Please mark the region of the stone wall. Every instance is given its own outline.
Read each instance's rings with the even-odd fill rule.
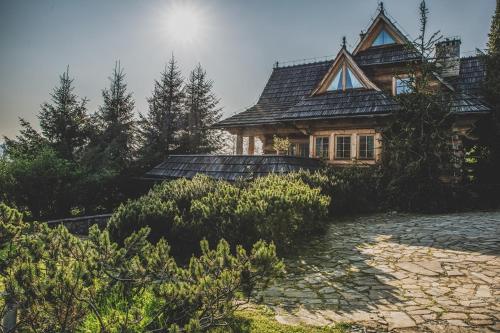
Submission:
[[[60,219],[56,220],[47,221],[47,224],[51,227],[55,227],[61,224],[63,224],[71,233],[79,235],[87,235],[89,229],[92,225],[97,224],[101,229],[105,227],[108,221],[112,214],[103,214],[101,215],[85,216],[73,218]]]

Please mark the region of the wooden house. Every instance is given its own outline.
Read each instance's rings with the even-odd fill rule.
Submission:
[[[287,137],[291,144],[288,154],[297,157],[321,159],[335,165],[347,165],[355,163],[374,164],[380,159],[382,145],[381,133],[388,116],[400,107],[393,96],[407,92],[409,62],[419,62],[423,59],[417,51],[407,47],[409,40],[388,17],[381,4],[378,14],[366,32],[361,34],[355,50],[349,51],[344,43],[336,57],[330,60],[287,66],[275,65],[271,75],[257,103],[246,110],[218,122],[214,127],[225,130],[236,136],[236,153],[244,165],[243,155],[253,156],[255,152],[255,140],[261,140],[263,154],[276,155],[273,146],[273,136]],[[481,115],[491,111],[478,94],[485,71],[483,65],[477,57],[460,58],[460,39],[445,39],[435,46],[442,70],[436,74],[435,87],[454,91],[453,110],[456,114],[455,131],[466,133]],[[179,164],[172,165],[166,162],[162,172],[168,173],[168,169],[177,168],[180,176],[187,174]],[[184,165],[193,173],[202,156],[194,157],[198,162],[184,161]],[[247,142],[245,152],[243,143],[244,137]]]

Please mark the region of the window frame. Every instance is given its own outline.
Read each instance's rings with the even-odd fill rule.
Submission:
[[[358,140],[357,141],[358,145],[357,154],[358,159],[363,160],[375,160],[375,135],[373,134],[362,134],[362,133],[357,135]],[[366,156],[362,156],[361,151],[361,144],[362,140],[361,139],[362,137],[366,138],[370,137],[372,138],[372,142],[371,157]],[[366,153],[371,150],[368,150],[368,143],[366,140],[365,144],[367,148],[365,150]]]
[[[329,149],[330,151],[330,137],[328,136],[315,136],[314,139],[314,156],[315,158],[326,159],[330,159],[330,154]],[[318,150],[318,139],[324,140],[326,139],[327,140],[326,153],[326,158],[323,153],[320,156],[319,151],[321,150]],[[322,141],[321,145],[322,149],[321,151],[324,151],[324,142]]]
[[[298,156],[301,157],[309,157],[310,148],[309,146],[309,142],[303,142],[297,144],[298,148]]]
[[[380,47],[389,46],[397,44],[397,41],[395,37],[384,27],[382,27],[378,32],[371,42],[370,47],[374,47],[375,48]],[[391,43],[384,43],[375,45],[375,42],[378,38],[383,32],[391,38],[393,42]]]
[[[410,75],[396,75],[398,76],[393,76],[393,96],[396,96],[402,94],[406,94],[411,93],[411,90],[410,85],[412,84]],[[402,81],[404,80],[408,80],[410,81],[408,85],[407,84],[407,89],[410,89],[410,91],[405,92],[397,93],[398,85],[398,80]]]
[[[334,152],[335,160],[351,160],[352,158],[352,135],[339,134],[335,136],[335,148]],[[338,153],[339,152],[338,148],[339,142],[339,138],[348,138],[349,142],[348,147],[348,153],[349,151],[348,157],[343,157],[345,156],[340,157]],[[345,143],[342,143],[342,148],[343,146],[342,152],[344,156],[345,154],[345,149],[344,149],[346,145]]]
[[[354,69],[345,61],[343,61],[341,65],[339,67],[337,71],[333,77],[332,81],[330,82],[326,91],[341,91],[361,89],[366,88],[365,84],[360,77],[356,74]],[[349,71],[354,78],[360,85],[359,87],[354,87],[348,88],[346,87],[347,83],[347,74]],[[341,73],[341,80],[340,82],[342,86],[342,89],[330,89],[335,80],[340,71]],[[351,85],[352,83],[352,77],[351,79]]]

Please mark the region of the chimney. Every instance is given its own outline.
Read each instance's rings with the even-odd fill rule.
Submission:
[[[440,42],[436,43],[435,47],[435,51],[436,65],[440,71],[441,77],[451,77],[459,75],[460,65],[460,48],[461,42],[460,38],[446,38],[445,40]]]

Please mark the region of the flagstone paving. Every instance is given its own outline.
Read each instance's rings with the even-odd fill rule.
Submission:
[[[422,216],[390,214],[360,217],[332,224],[324,236],[315,237],[286,258],[287,276],[262,293],[263,302],[275,309],[277,321],[290,324],[302,323],[322,326],[340,322],[353,322],[375,332],[387,331],[402,332],[500,332],[500,212],[482,212],[476,213]]]

